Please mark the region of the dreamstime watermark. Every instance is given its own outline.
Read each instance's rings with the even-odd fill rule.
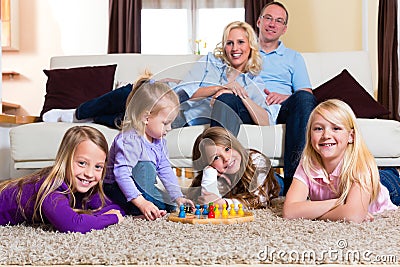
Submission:
[[[326,250],[316,251],[312,249],[304,250],[290,250],[286,251],[266,246],[258,252],[258,257],[262,262],[283,263],[289,263],[293,264],[296,263],[307,264],[314,263],[314,264],[343,262],[355,264],[358,263],[374,263],[397,264],[400,259],[395,255],[377,255],[369,250],[354,250],[348,249],[348,243],[346,239],[341,239],[336,242],[336,247],[327,249]]]

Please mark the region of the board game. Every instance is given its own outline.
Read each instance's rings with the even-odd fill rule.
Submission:
[[[168,221],[185,223],[194,224],[233,224],[249,222],[254,221],[254,216],[252,212],[248,211],[243,211],[242,206],[243,205],[239,205],[239,210],[235,211],[233,205],[230,212],[226,209],[226,205],[223,205],[222,213],[220,213],[217,206],[215,210],[213,206],[206,206],[202,209],[203,211],[201,213],[200,205],[196,205],[196,211],[194,214],[187,210],[182,206],[180,207],[180,211],[178,212],[171,213],[167,219]]]

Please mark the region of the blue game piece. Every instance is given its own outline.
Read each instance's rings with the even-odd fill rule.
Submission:
[[[185,218],[186,217],[185,208],[183,204],[180,206],[179,218]]]
[[[203,206],[203,210],[202,215],[208,215],[208,208],[207,204],[204,204]]]
[[[199,219],[201,214],[200,208],[200,205],[198,204],[196,204],[195,207],[196,207],[195,214]]]

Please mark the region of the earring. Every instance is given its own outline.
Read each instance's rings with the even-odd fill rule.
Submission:
[[[353,144],[353,140],[351,140],[347,143],[352,144]]]

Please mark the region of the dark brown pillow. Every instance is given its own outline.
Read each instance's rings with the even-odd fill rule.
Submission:
[[[78,107],[81,103],[107,93],[113,89],[114,76],[117,65],[113,64],[114,65],[78,67],[76,68],[61,69],[43,70],[48,78],[46,85],[46,92],[44,104],[41,112],[40,117],[46,112],[52,109],[70,109]]]
[[[329,99],[339,99],[347,103],[351,107],[358,118],[377,118],[390,113],[386,108],[375,100],[354,78],[345,68],[341,73],[325,83],[316,88],[313,92],[318,102],[319,103]]]

